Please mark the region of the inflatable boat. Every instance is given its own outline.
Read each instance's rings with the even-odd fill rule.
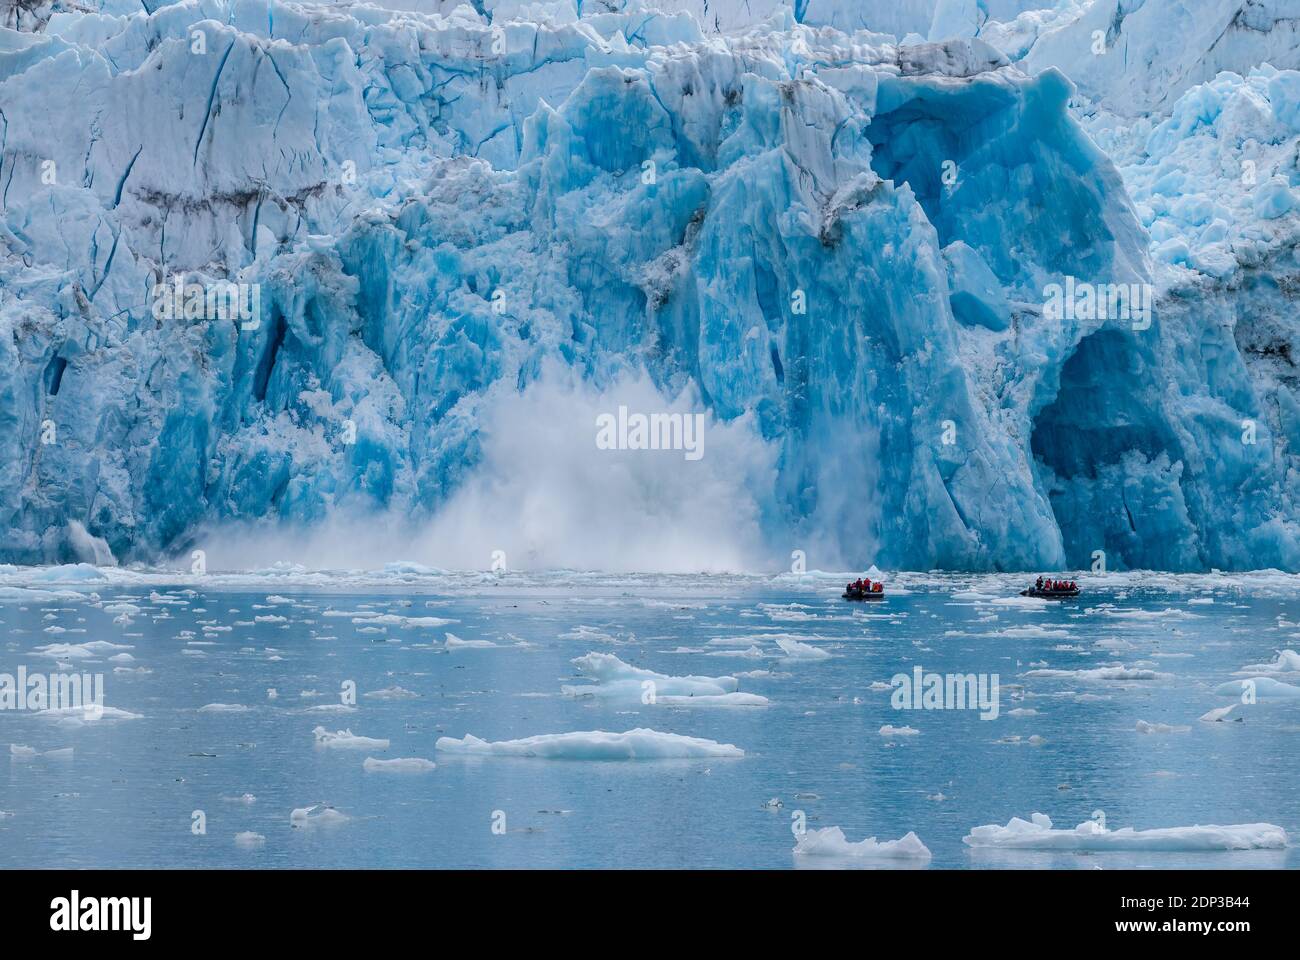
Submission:
[[[1066,599],[1078,597],[1080,595],[1080,591],[1077,587],[1066,590],[1058,590],[1040,589],[1031,587],[1020,592],[1020,596],[1035,597],[1046,599]]]
[[[884,591],[870,591],[846,590],[842,595],[842,599],[853,601],[880,601],[886,598]]]

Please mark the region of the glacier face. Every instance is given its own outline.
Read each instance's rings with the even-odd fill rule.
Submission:
[[[97,14],[50,5],[0,35],[0,561],[151,560],[194,547],[223,523],[311,529],[339,517],[397,517],[432,526],[432,559],[450,507],[498,514],[491,547],[551,565],[619,565],[615,552],[547,549],[587,523],[610,533],[613,514],[562,500],[564,488],[699,531],[682,565],[780,565],[797,549],[814,565],[1015,569],[1086,566],[1101,549],[1112,567],[1300,569],[1295,455],[1300,425],[1290,371],[1291,292],[1294,159],[1279,125],[1294,122],[1293,72],[1249,81],[1278,91],[1259,127],[1271,138],[1267,236],[1248,248],[1259,193],[1241,194],[1231,243],[1187,187],[1167,178],[1205,125],[1198,86],[1164,126],[1081,124],[1070,111],[1071,82],[1029,53],[985,44],[989,4],[899,4],[891,33],[975,21],[968,37],[926,44],[859,30],[854,4],[712,4],[715,22],[689,2],[437,5],[436,14],[245,0],[189,0],[148,10],[106,0]],[[591,414],[633,397],[643,406],[706,412],[714,444],[699,464],[598,452]],[[1051,316],[1043,290],[1067,282],[1154,285],[1161,292],[1151,323]],[[155,286],[179,275],[192,284],[231,280],[258,291],[258,321],[157,316]],[[708,553],[730,526],[743,528],[744,549]],[[575,462],[558,475],[537,466],[550,448]],[[650,533],[627,531],[635,555]],[[659,542],[648,564],[671,565]]]

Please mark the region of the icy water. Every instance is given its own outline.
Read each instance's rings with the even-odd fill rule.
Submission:
[[[13,710],[0,716],[0,867],[790,867],[848,865],[793,856],[792,813],[803,811],[810,829],[838,825],[851,841],[916,832],[934,855],[927,868],[1296,867],[1296,851],[1181,853],[980,853],[961,843],[971,827],[1042,812],[1069,828],[1103,810],[1109,828],[1269,822],[1300,837],[1300,702],[1269,701],[1237,710],[1244,722],[1201,723],[1204,712],[1230,703],[1214,687],[1300,643],[1295,578],[1276,574],[1229,578],[1122,575],[1091,579],[1080,602],[1028,605],[1015,596],[1023,577],[895,575],[887,602],[869,606],[840,600],[841,577],[445,576],[402,568],[369,577],[288,573],[182,578],[114,571],[80,583],[95,571],[23,571],[0,571],[1,672],[75,670],[104,673],[106,716],[88,721]],[[743,759],[609,761],[455,756],[434,748],[439,736],[501,740],[573,731],[639,728],[706,738],[743,748]],[[668,675],[738,676],[740,691],[768,697],[768,706],[686,706],[564,697],[560,686],[581,683],[571,660],[595,650]],[[972,710],[896,711],[885,683],[919,665],[927,672],[999,675],[1000,717],[984,721]],[[1086,670],[1119,663],[1159,674],[1144,681],[1025,676],[1032,669]],[[324,749],[312,736],[316,726],[392,741],[388,750]],[[327,803],[350,818],[336,825],[290,826],[292,809]],[[401,774],[363,770],[366,758],[427,757],[436,770]],[[789,659],[775,640],[778,635],[824,650],[827,659]],[[1137,721],[1191,728],[1185,732],[1139,733]],[[446,648],[446,634],[497,646]],[[50,658],[35,649],[51,643],[75,645]],[[881,735],[883,725],[914,728],[916,735]],[[340,702],[349,682],[356,685],[356,707]],[[250,846],[234,842],[245,831],[266,838]],[[75,646],[98,640],[127,649]]]

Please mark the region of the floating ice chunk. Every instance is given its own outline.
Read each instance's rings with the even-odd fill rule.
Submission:
[[[1136,830],[1130,827],[1108,831],[1095,821],[1085,821],[1072,830],[1053,829],[1051,818],[1036,812],[1029,822],[1013,817],[1006,826],[990,825],[974,827],[962,841],[970,846],[1028,850],[1108,851],[1115,850],[1189,851],[1280,849],[1287,847],[1287,832],[1273,824],[1259,823],[1224,826],[1212,825]]]
[[[743,647],[751,645],[756,637],[752,636],[742,636],[740,637],[715,637],[706,642],[706,646],[719,647]]]
[[[1027,677],[1058,679],[1106,681],[1142,681],[1170,679],[1172,675],[1148,669],[1120,665],[1116,666],[1074,670],[1062,669],[1033,669],[1022,674]]]
[[[384,700],[393,700],[418,698],[420,694],[404,688],[400,686],[394,686],[374,691],[369,692],[364,695],[370,698]]]
[[[535,757],[548,759],[601,760],[626,760],[692,758],[742,758],[745,752],[734,745],[643,728],[638,728],[622,733],[587,731],[541,735],[509,741],[489,742],[467,734],[462,740],[442,736],[436,743],[436,749],[447,753],[515,757]]]
[[[142,719],[143,715],[112,707],[92,703],[82,706],[73,706],[47,709],[38,711],[37,715],[44,718],[55,719],[62,721],[67,720],[78,722],[91,722],[99,720],[119,720]]]
[[[328,731],[322,726],[316,726],[313,731],[316,741],[319,746],[330,748],[361,749],[368,749],[387,750],[390,744],[389,739],[377,739],[354,735],[349,729],[333,732]]]
[[[1195,619],[1198,615],[1174,608],[1166,608],[1161,610],[1147,609],[1118,609],[1108,606],[1100,606],[1084,610],[1085,614],[1090,616],[1099,615],[1115,619],[1134,620],[1156,620],[1165,621],[1179,619]]]
[[[1215,708],[1202,715],[1199,720],[1203,722],[1219,722],[1225,720],[1231,712],[1241,704],[1237,703],[1233,703],[1228,706],[1219,708]]]
[[[1171,725],[1163,723],[1152,723],[1139,719],[1136,723],[1135,728],[1138,733],[1151,734],[1186,733],[1190,731],[1190,726]]]
[[[215,702],[210,703],[198,708],[198,712],[223,713],[237,713],[248,712],[251,708],[241,704],[232,704]]]
[[[435,617],[408,617],[392,614],[383,614],[367,619],[365,623],[397,626],[403,628],[429,627],[428,628],[440,627],[459,622],[459,620]]]
[[[767,706],[771,703],[768,698],[756,694],[741,692],[736,692],[718,695],[679,695],[656,696],[655,704],[667,706],[693,706],[746,707]]]
[[[909,726],[896,727],[886,724],[879,728],[879,734],[882,736],[910,736],[919,735],[920,731]]]
[[[1276,659],[1270,663],[1252,664],[1243,667],[1236,673],[1257,675],[1260,674],[1272,674],[1296,672],[1300,672],[1300,653],[1289,649],[1278,652]]]
[[[829,857],[864,859],[897,859],[929,861],[932,854],[915,833],[910,831],[898,840],[878,841],[873,837],[856,842],[849,842],[839,826],[808,830],[798,838],[793,852],[796,856]]]
[[[322,804],[316,804],[305,808],[296,808],[291,811],[290,820],[291,827],[302,828],[320,826],[328,826],[340,824],[350,819],[347,815],[336,809]]]
[[[991,605],[1019,608],[1028,610],[1035,609],[1045,609],[1050,605],[1050,601],[1039,597],[1028,597],[1015,596],[1011,597],[999,597],[991,601]]]
[[[363,769],[368,772],[409,773],[426,772],[435,769],[436,764],[429,760],[421,758],[405,758],[379,759],[368,757],[363,762]]]
[[[38,751],[34,748],[25,745],[13,744],[11,742],[10,749],[11,756],[15,758],[24,759],[35,757],[38,755]]]
[[[589,686],[564,686],[561,691],[567,696],[596,696],[616,699],[645,700],[654,703],[667,700],[698,700],[703,704],[705,698],[724,697],[737,691],[738,680],[731,676],[710,677],[704,676],[673,676],[630,665],[611,654],[594,652],[571,660],[582,675],[598,682]],[[767,698],[758,698],[763,704]]]
[[[705,655],[715,657],[731,657],[749,659],[762,659],[767,655],[759,647],[752,645],[744,650],[739,650],[725,649],[705,652]],[[678,652],[698,652],[688,648],[679,648]]]
[[[1284,683],[1270,677],[1257,676],[1238,680],[1234,680],[1223,683],[1215,689],[1216,695],[1241,697],[1251,690],[1256,698],[1269,698],[1288,699],[1300,697],[1300,686]]]
[[[445,645],[447,649],[493,648],[498,646],[495,642],[480,639],[472,640],[464,640],[451,633],[447,633],[446,638]]]
[[[47,583],[56,582],[85,582],[106,579],[104,574],[96,567],[87,563],[78,563],[45,568],[34,573],[28,578],[33,582]]]
[[[571,661],[581,674],[601,683],[618,683],[624,680],[654,680],[656,688],[668,693],[732,693],[740,686],[734,676],[671,676],[625,663],[611,653],[589,653],[584,657],[576,657]]]
[[[113,651],[121,651],[134,649],[134,645],[116,644],[107,641],[90,641],[79,644],[56,643],[36,647],[35,651],[38,655],[62,660],[83,659],[105,655]]]
[[[1055,629],[1049,629],[1033,625],[1027,625],[1018,627],[1010,627],[994,632],[993,636],[1022,639],[1068,639],[1070,635],[1067,630]]]
[[[591,642],[612,643],[617,642],[613,636],[588,625],[579,624],[572,630],[558,635],[559,639],[587,641]]]
[[[237,833],[234,837],[234,841],[237,846],[246,847],[255,847],[263,845],[266,840],[265,836],[251,831]]]
[[[832,654],[825,650],[799,641],[792,638],[782,637],[776,637],[775,641],[784,653],[787,659],[813,661],[831,658]]]

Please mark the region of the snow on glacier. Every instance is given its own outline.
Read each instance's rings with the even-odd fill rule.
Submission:
[[[367,530],[371,544],[403,539],[417,560],[484,566],[493,547],[524,565],[730,569],[785,566],[792,548],[816,545],[816,565],[1012,569],[1084,566],[1102,549],[1113,567],[1300,569],[1294,461],[1300,411],[1271,345],[1286,341],[1286,291],[1254,278],[1269,319],[1231,328],[1240,304],[1197,273],[1171,282],[1167,241],[1193,235],[1213,264],[1214,203],[1186,199],[1194,185],[1118,170],[1069,111],[1074,93],[1119,103],[1135,75],[1151,109],[1195,95],[1196,72],[1175,84],[1151,67],[1168,42],[1157,0],[1126,4],[1116,37],[1151,56],[1116,73],[1116,57],[1086,61],[1088,28],[1110,4],[911,2],[875,15],[840,2],[710,3],[628,1],[594,13],[570,3],[437,4],[433,14],[245,0],[185,0],[152,10],[106,0],[92,13],[54,2],[0,39],[0,413],[8,442],[0,448],[0,560],[26,563],[155,559],[219,546],[238,531]],[[590,416],[632,397],[643,407],[706,411],[710,446],[700,465],[596,452]],[[1270,114],[1256,121],[1270,186],[1219,220],[1281,236],[1296,219],[1278,125],[1294,124],[1293,81],[1271,67],[1242,83],[1266,88]],[[1090,283],[1159,283],[1163,296],[1151,325],[1044,316],[1043,288],[1071,276]],[[258,285],[258,323],[156,317],[153,286],[177,276]],[[1202,68],[1286,53],[1244,31]],[[1175,118],[1150,137],[1169,156],[1206,131]],[[1285,39],[1287,0],[1260,7]],[[594,544],[592,509],[623,535]],[[265,566],[269,541],[254,540],[246,555]],[[534,468],[550,448],[566,466]],[[365,535],[334,537],[360,551]]]

